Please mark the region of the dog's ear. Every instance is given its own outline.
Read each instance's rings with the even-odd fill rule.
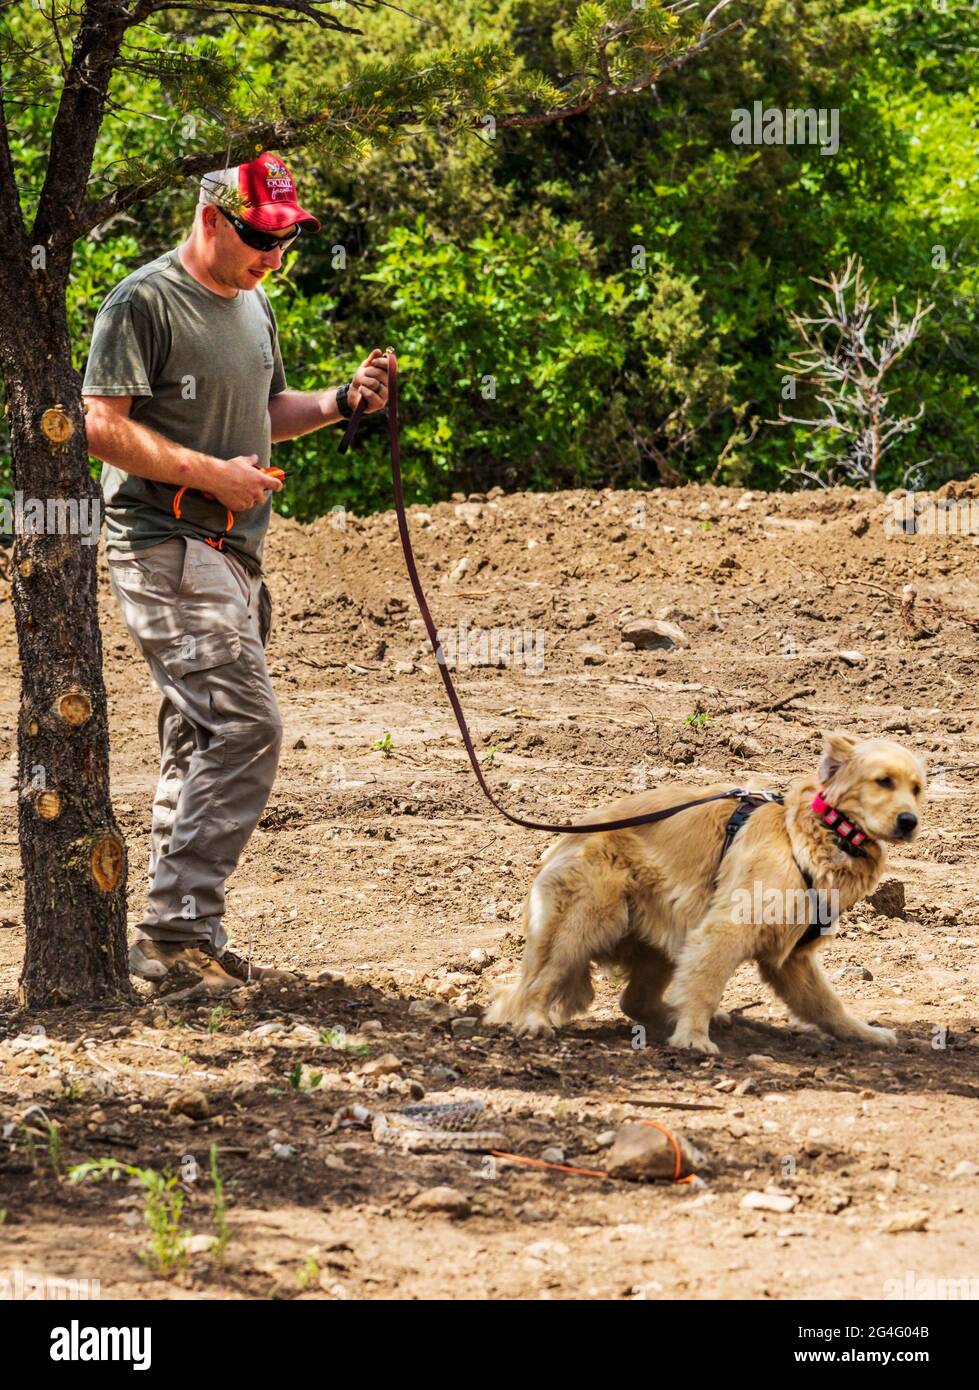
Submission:
[[[857,744],[857,740],[845,732],[838,730],[824,735],[821,760],[819,766],[819,777],[822,783],[828,782],[840,768],[850,759]]]

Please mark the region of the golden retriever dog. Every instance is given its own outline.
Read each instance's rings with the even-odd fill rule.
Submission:
[[[539,1035],[587,1010],[593,999],[591,963],[617,966],[628,978],[620,1002],[625,1014],[677,1047],[717,1053],[708,1031],[730,977],[744,960],[756,960],[762,977],[800,1021],[842,1039],[893,1046],[897,1035],[852,1016],[833,990],[818,961],[818,951],[839,914],[874,890],[884,866],[886,842],[910,841],[918,832],[926,783],[923,761],[893,741],[855,738],[839,730],[825,736],[818,774],[795,777],[780,801],[762,803],[738,829],[724,854],[725,831],[738,799],[715,800],[642,827],[583,835],[563,835],[546,850],[524,907],[525,948],[520,977],[497,993],[486,1015],[488,1023],[509,1024],[517,1034]],[[577,823],[639,815],[731,789],[731,783],[699,788],[660,789],[627,797]]]

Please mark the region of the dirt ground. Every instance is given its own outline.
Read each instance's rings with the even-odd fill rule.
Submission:
[[[927,1280],[979,1280],[979,1035],[975,1007],[979,928],[976,915],[979,557],[969,535],[887,534],[883,499],[850,490],[774,495],[695,486],[678,490],[483,497],[410,511],[417,550],[436,620],[460,642],[458,683],[493,786],[510,807],[545,820],[578,815],[644,785],[756,781],[774,789],[815,766],[825,728],[903,739],[927,758],[932,787],[921,838],[891,852],[885,877],[905,888],[848,912],[822,958],[854,1012],[898,1030],[898,1048],[876,1052],[796,1030],[749,965],[736,974],[723,1003],[737,1013],[711,1059],[637,1046],[614,980],[599,976],[592,1014],[547,1040],[521,1041],[477,1022],[491,988],[520,959],[520,905],[547,837],[506,824],[483,800],[469,768],[404,574],[393,515],[327,517],[308,527],[275,518],[265,552],[276,615],[268,656],[287,730],[278,777],[268,808],[230,883],[228,925],[237,947],[302,972],[294,987],[249,987],[218,1007],[154,1003],[146,987],[139,1008],[23,1016],[15,996],[23,939],[15,809],[17,660],[8,590],[0,589],[3,797],[0,816],[0,1274],[99,1279],[102,1297],[778,1299],[914,1297]],[[379,1141],[344,1106],[389,1113],[419,1101],[481,1100],[502,1152],[602,1170],[611,1131],[629,1117],[650,1118],[689,1137],[706,1156],[702,1184],[635,1183],[524,1165],[472,1151],[402,1152]],[[142,909],[156,762],[156,691],[118,616],[100,560],[115,807],[129,843],[131,922]],[[166,1279],[140,1253],[150,1246],[138,1180],[68,1182],[69,1166],[102,1158],[182,1174],[183,1225],[196,1236],[187,1263]],[[679,625],[689,645],[643,652],[621,644],[622,622],[651,614]],[[207,1156],[213,1143],[229,1208],[222,1261]],[[749,1192],[786,1197],[779,1212],[741,1206]]]

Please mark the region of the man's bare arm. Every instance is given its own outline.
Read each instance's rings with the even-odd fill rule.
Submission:
[[[233,511],[242,511],[264,500],[267,492],[279,490],[283,484],[259,471],[257,455],[239,456],[230,460],[224,460],[195,451],[172,441],[129,417],[133,397],[84,396],[89,454],[134,476],[210,493]]]
[[[336,405],[337,387],[322,391],[300,391],[287,388],[269,399],[269,409],[272,442],[276,443],[298,437],[343,419]]]
[[[344,419],[336,407],[337,388],[320,391],[303,392],[287,388],[269,399],[272,443],[280,442],[297,437]],[[369,356],[361,363],[351,380],[347,400],[350,410],[357,408],[362,391],[367,393],[366,414],[382,409],[387,404],[388,388],[388,358],[380,349],[373,349]]]

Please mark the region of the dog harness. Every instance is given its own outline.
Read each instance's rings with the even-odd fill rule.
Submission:
[[[852,857],[866,857],[866,852],[859,847],[868,837],[864,831],[827,802],[821,788],[811,802],[811,808],[839,838],[841,848]],[[784,796],[780,793],[768,791],[749,791],[738,789],[730,794],[739,796],[738,804],[725,826],[725,837],[721,852],[722,860],[741,827],[759,807],[767,803],[784,804]],[[797,950],[821,937],[823,927],[817,922],[812,922],[793,949]],[[807,894],[813,890],[814,882],[809,872],[800,865],[796,858],[795,863],[805,883]]]

